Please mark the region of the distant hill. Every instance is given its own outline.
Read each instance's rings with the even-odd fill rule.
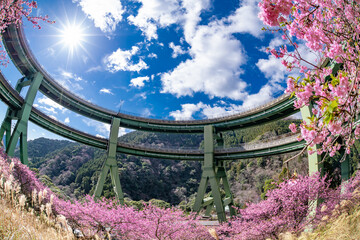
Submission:
[[[184,161],[178,161],[144,158],[122,154],[118,154],[117,159],[122,187],[126,196],[134,200],[149,200],[153,198],[161,199],[172,204],[177,204],[181,201],[189,199],[197,190],[201,174],[201,166],[200,162]],[[68,141],[63,141],[40,138],[28,142],[30,167],[36,168],[40,176],[45,175],[62,191],[70,197],[80,197],[88,193],[92,194],[95,188],[99,173],[106,156],[105,151]],[[259,200],[265,180],[277,177],[281,170],[283,160],[286,156],[277,156],[229,162],[227,164],[228,174],[236,200],[239,202]],[[161,147],[189,147],[202,148],[203,136],[199,134],[169,134],[134,131],[119,138],[119,141],[135,144],[155,145]],[[226,146],[235,146],[241,143],[259,141],[289,132],[288,124],[295,120],[283,120],[256,127],[224,132],[224,141]],[[113,195],[109,176],[104,187],[104,195],[108,197]],[[294,165],[298,172],[307,172],[306,166],[301,158]]]

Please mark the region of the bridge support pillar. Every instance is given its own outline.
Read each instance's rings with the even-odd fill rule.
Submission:
[[[20,159],[22,163],[28,165],[27,136],[28,122],[31,112],[32,106],[39,88],[43,79],[43,77],[39,72],[34,74],[32,78],[29,80],[25,78],[21,78],[16,85],[16,90],[20,93],[23,87],[30,85],[23,104],[22,108],[16,112],[14,112],[10,109],[8,109],[6,116],[0,130],[0,135],[1,139],[6,133],[6,151],[9,156],[13,156],[17,144],[20,138]],[[17,122],[13,131],[11,135],[11,122],[13,119],[17,119]]]
[[[342,183],[343,183],[350,179],[351,175],[351,169],[350,158],[347,154],[347,156],[345,156],[345,160],[342,162],[341,163],[341,175]]]
[[[341,193],[344,193],[346,190],[346,185],[351,177],[351,167],[350,156],[347,154],[346,154],[344,149],[343,148],[340,152],[341,156],[345,157],[343,158],[341,162]]]
[[[319,145],[314,145],[311,149],[315,151],[315,152],[311,154],[310,155],[308,151],[308,161],[309,171],[309,175],[311,175],[317,172],[320,172],[322,175],[323,170],[323,166],[321,162],[321,155],[318,155],[317,153],[317,149],[319,149]],[[303,120],[307,123],[309,123],[312,115],[312,110],[313,106],[311,102],[309,105],[310,106],[305,106],[300,109]]]
[[[8,109],[3,122],[0,129],[0,139],[2,140],[5,134],[6,139],[5,140],[5,145],[6,149],[9,145],[11,136],[11,126],[12,120],[16,119],[17,117],[17,111],[15,111],[10,108],[8,108]],[[30,82],[31,82],[24,77],[20,79],[19,79],[15,87],[15,90],[20,93],[22,89],[25,85],[26,82],[28,86]]]
[[[215,206],[219,222],[223,222],[226,221],[225,206],[229,206],[230,212],[231,215],[235,215],[235,210],[232,208],[233,204],[233,198],[231,193],[229,184],[227,178],[223,160],[216,162],[214,158],[214,127],[210,125],[204,127],[204,155],[203,172],[195,202],[193,209],[194,211],[199,212],[201,208],[206,207],[206,215],[210,215],[213,206]],[[205,194],[209,183],[210,183],[212,197],[206,198],[204,199]],[[220,186],[221,180],[224,187],[225,195],[224,200],[221,195]],[[220,145],[222,141],[222,137],[216,137],[217,140]]]
[[[11,134],[11,124],[13,117],[12,117],[14,113],[13,112],[9,107],[8,109],[3,122],[0,129],[0,140],[3,140],[4,134],[5,136],[5,141],[4,145],[6,149],[9,146]]]
[[[110,174],[115,193],[117,197],[121,204],[124,204],[124,197],[120,181],[119,173],[117,164],[116,159],[116,154],[118,139],[118,135],[120,124],[120,118],[113,118],[111,126],[110,135],[108,145],[107,154],[107,158],[102,167],[100,174],[95,191],[94,196],[96,199],[100,198],[107,175],[110,169]]]
[[[317,155],[317,149],[319,149],[319,145],[314,145],[311,149],[316,152],[311,153],[310,155],[308,147],[308,158],[309,176],[313,175],[315,173],[320,172],[321,176],[323,173],[323,165],[321,162],[321,155]],[[307,123],[309,123],[312,115],[312,110],[313,106],[311,102],[308,106],[305,106],[300,109],[303,120]],[[311,219],[315,216],[316,212],[316,209],[321,202],[321,199],[317,199],[315,200],[309,201],[309,209],[307,219]],[[313,230],[311,225],[310,225],[304,230],[309,231]]]

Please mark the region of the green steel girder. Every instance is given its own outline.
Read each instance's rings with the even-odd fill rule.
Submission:
[[[108,142],[107,158],[103,164],[94,194],[94,197],[98,199],[101,196],[106,177],[110,169],[110,174],[116,195],[121,204],[124,204],[124,196],[121,185],[120,180],[118,168],[116,160],[116,151],[118,140],[118,136],[120,124],[120,118],[114,118],[111,125],[109,141]]]
[[[11,133],[11,126],[12,120],[17,118],[18,111],[16,110],[12,110],[9,106],[3,122],[0,129],[0,139],[4,139],[3,138],[5,134],[6,139],[5,140],[5,146],[7,149],[10,143]],[[24,78],[20,78],[22,79],[19,79],[16,85],[15,90],[19,93],[20,93],[22,88],[31,84],[31,81]]]
[[[138,156],[154,158],[159,158],[163,159],[176,160],[182,161],[184,160],[199,161],[203,161],[203,157],[204,158],[202,153],[196,154],[188,154],[184,152],[177,152],[179,153],[171,152],[167,152],[163,150],[159,149],[140,149],[142,148],[137,149],[126,146],[117,145],[117,152],[120,153]]]
[[[212,125],[204,126],[204,160],[202,170],[203,170],[201,179],[193,208],[194,212],[199,212],[202,207],[207,207],[205,215],[209,215],[214,205],[215,205],[216,210],[219,222],[226,222],[225,205],[229,205],[230,213],[235,216],[235,212],[232,207],[233,203],[231,191],[228,183],[223,161],[219,161],[216,165],[214,155],[214,128]],[[209,182],[211,187],[211,192],[212,198],[206,201],[204,198]],[[220,184],[222,180],[225,192],[225,199],[222,198],[220,190]],[[218,141],[220,144],[224,141]]]
[[[293,142],[284,144],[260,149],[248,150],[243,150],[241,151],[239,150],[227,153],[225,152],[215,152],[215,158],[218,160],[234,160],[241,159],[254,158],[268,156],[286,153],[302,150],[305,145],[305,141],[297,142],[299,141],[295,141]]]
[[[30,116],[30,120],[34,123],[41,127],[54,133],[67,138],[75,141],[81,143],[94,147],[102,149],[107,149],[107,140],[94,137],[94,136],[81,132],[77,131],[77,130],[58,122],[51,118],[45,115],[39,111],[33,108],[33,110]]]
[[[60,86],[54,87],[59,84],[54,82],[50,82],[45,78],[40,88],[41,92],[61,105],[80,114],[88,116],[96,120],[106,123],[111,124],[113,116],[97,109],[95,105],[91,107],[87,105],[83,104],[73,96],[74,97],[69,97],[68,95],[63,92],[59,92]]]
[[[223,200],[224,206],[229,206],[230,216],[235,216],[236,214],[233,203],[233,196],[231,192],[230,185],[227,178],[226,171],[224,163],[224,161],[217,161],[216,171],[216,175],[219,180],[220,183],[220,181],[222,182],[225,193],[225,199]]]
[[[28,164],[27,138],[27,130],[28,122],[32,108],[32,105],[36,96],[39,87],[42,81],[43,77],[40,73],[35,73],[30,80],[23,78],[19,80],[16,86],[16,91],[20,92],[24,86],[30,85],[23,104],[21,109],[17,113],[17,122],[14,129],[9,141],[7,140],[6,152],[10,156],[14,155],[15,148],[20,138],[20,159],[23,164]],[[10,114],[5,117],[4,126],[7,138],[11,131],[12,130],[8,128],[11,123],[12,118],[10,115],[11,110],[9,108],[8,113]],[[3,133],[2,127],[0,133]]]

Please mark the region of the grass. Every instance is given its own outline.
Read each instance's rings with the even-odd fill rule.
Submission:
[[[342,201],[338,207],[334,211],[331,217],[323,219],[323,223],[311,232],[302,232],[300,236],[296,236],[290,233],[281,234],[280,239],[283,240],[348,240],[360,240],[360,188],[354,191],[353,199],[347,200]]]
[[[37,216],[33,213],[26,210],[21,210],[20,208],[12,206],[9,200],[2,198],[0,201],[0,239],[7,240],[35,240],[39,239],[44,240],[58,240],[75,239],[72,233],[60,228],[58,224],[56,227],[53,223],[43,216]]]
[[[335,218],[330,220],[328,223],[323,226],[321,226],[312,233],[304,233],[297,239],[302,240],[314,239],[321,240],[347,240],[352,239],[356,240],[360,239],[360,206],[357,206],[357,208],[352,210],[350,213],[346,212],[342,213],[342,214]]]

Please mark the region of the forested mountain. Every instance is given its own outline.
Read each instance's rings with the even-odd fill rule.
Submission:
[[[118,154],[117,159],[120,172],[120,178],[125,196],[133,200],[149,200],[154,198],[163,200],[172,204],[177,204],[181,201],[190,199],[197,190],[201,174],[201,166],[200,162],[167,160],[144,158],[130,155]],[[95,188],[99,173],[106,156],[104,151],[73,142],[53,140],[41,138],[29,142],[28,146],[29,150],[30,167],[35,168],[41,178],[49,184],[53,183],[66,195],[72,197],[80,197],[86,194],[92,194]],[[227,162],[228,175],[236,201],[242,203],[249,201],[259,201],[265,180],[277,178],[282,168],[283,159],[293,154],[282,156],[276,156]],[[119,141],[135,144],[150,145],[165,147],[200,148],[204,137],[200,134],[169,134],[134,131],[119,138]],[[288,124],[295,120],[283,120],[252,128],[236,130],[224,133],[225,147],[234,146],[246,142],[266,141],[266,139],[289,132]],[[291,168],[301,173],[306,173],[307,167],[303,159],[299,158],[291,163]],[[104,189],[104,196],[114,196],[109,176]]]

